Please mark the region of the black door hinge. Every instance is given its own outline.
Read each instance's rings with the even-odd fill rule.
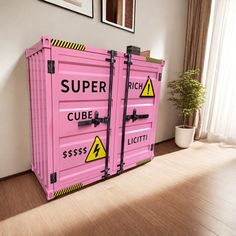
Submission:
[[[53,173],[51,173],[50,176],[50,183],[52,184],[57,182],[57,173],[55,172]]]
[[[155,144],[151,144],[151,149],[150,147],[151,151],[153,151]]]
[[[48,60],[48,73],[53,74],[55,73],[55,61],[53,60]]]
[[[158,77],[158,81],[161,81],[162,77],[162,73],[159,73]]]

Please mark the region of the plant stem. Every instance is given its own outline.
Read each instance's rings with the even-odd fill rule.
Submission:
[[[184,128],[185,128],[186,118],[186,116],[184,114],[183,123]]]

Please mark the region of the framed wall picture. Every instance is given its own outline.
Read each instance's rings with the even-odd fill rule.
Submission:
[[[95,0],[43,0],[43,1],[59,6],[70,10],[86,16],[92,18],[94,17],[94,5],[93,1]]]
[[[136,4],[136,0],[101,0],[101,12],[101,20],[102,22],[128,31],[134,33],[135,31],[135,18]]]

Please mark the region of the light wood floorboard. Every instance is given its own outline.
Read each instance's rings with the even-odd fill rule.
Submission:
[[[236,235],[236,149],[220,144],[213,144],[201,142],[197,142],[189,149],[180,150],[174,145],[173,140],[159,145],[159,156],[149,163],[103,182],[98,183],[64,197],[48,202],[45,199],[43,191],[32,173],[28,173],[0,181],[0,221],[0,235],[105,235],[181,235],[197,235],[201,236],[210,235],[222,235],[231,236]]]

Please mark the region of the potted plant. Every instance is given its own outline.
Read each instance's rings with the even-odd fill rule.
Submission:
[[[172,81],[168,83],[168,87],[170,90],[169,95],[170,93],[169,99],[180,112],[183,121],[182,125],[176,126],[175,129],[175,142],[178,146],[182,148],[186,148],[190,146],[193,142],[195,131],[195,127],[189,125],[189,120],[197,110],[201,108],[205,100],[205,88],[199,81],[195,79],[199,74],[200,70],[198,69],[191,69],[193,70],[188,70],[180,74],[179,77],[180,79]]]

